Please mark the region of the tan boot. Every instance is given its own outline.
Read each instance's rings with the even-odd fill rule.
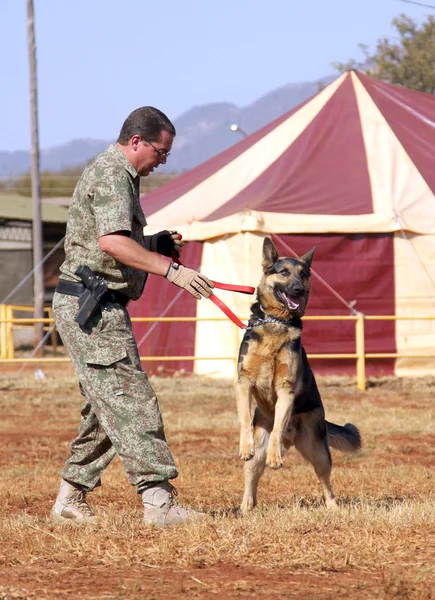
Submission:
[[[158,483],[142,492],[142,498],[144,506],[144,523],[148,525],[166,526],[175,525],[182,523],[189,519],[194,519],[198,520],[206,516],[202,513],[186,509],[174,499],[174,495],[178,495],[176,490],[168,481],[158,482]]]
[[[59,493],[51,512],[51,516],[54,520],[61,521],[70,521],[78,523],[96,523],[98,519],[93,512],[86,500],[86,492],[64,480],[62,480]]]

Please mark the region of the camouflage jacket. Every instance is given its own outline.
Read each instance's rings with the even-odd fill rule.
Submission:
[[[114,145],[110,145],[107,150],[98,155],[92,163],[86,167],[75,189],[70,207],[66,232],[65,247],[65,260],[60,269],[63,277],[71,280],[80,281],[75,272],[80,265],[86,265],[92,269],[96,275],[104,277],[110,289],[120,291],[131,299],[136,299],[141,295],[147,276],[145,272],[123,265],[101,250],[98,237],[119,231],[129,231],[132,239],[143,245],[143,228],[147,224],[139,200],[139,188],[140,178],[136,170],[130,162]]]

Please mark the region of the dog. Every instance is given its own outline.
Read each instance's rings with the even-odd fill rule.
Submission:
[[[241,509],[243,514],[256,506],[258,484],[266,465],[273,469],[281,468],[283,455],[292,445],[312,464],[322,486],[324,500],[328,508],[337,508],[330,482],[332,462],[329,446],[345,452],[355,452],[361,448],[361,438],[358,428],[349,423],[341,426],[326,421],[324,409],[314,376],[301,341],[302,320],[309,299],[311,268],[315,247],[299,258],[280,257],[270,237],[264,237],[262,260],[263,275],[257,290],[257,301],[252,305],[249,323],[240,346],[236,387],[237,410],[240,423],[240,458],[246,462],[244,469],[245,488]],[[253,400],[257,406],[253,412]]]

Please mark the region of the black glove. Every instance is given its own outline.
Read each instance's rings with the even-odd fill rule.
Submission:
[[[149,236],[144,236],[144,248],[152,252],[156,252],[165,256],[171,257],[174,250],[179,257],[182,246],[185,243],[173,238],[178,233],[173,231],[164,230]]]

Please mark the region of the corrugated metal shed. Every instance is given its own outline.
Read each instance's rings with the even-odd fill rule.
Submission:
[[[29,221],[33,221],[32,212],[32,200],[31,198],[13,194],[0,194],[0,219],[10,220]],[[42,218],[43,222],[50,223],[67,223],[68,211],[66,207],[56,205],[43,202],[41,204]]]

